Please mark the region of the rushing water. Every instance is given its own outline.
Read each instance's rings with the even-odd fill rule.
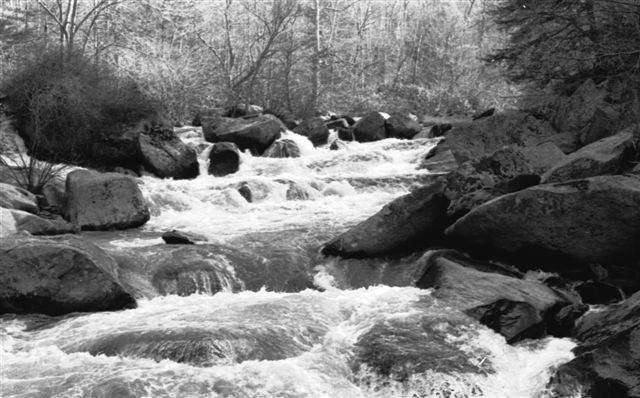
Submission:
[[[545,397],[544,388],[554,367],[571,359],[572,341],[549,339],[509,346],[501,336],[467,318],[454,304],[432,298],[430,292],[412,287],[378,285],[354,289],[337,280],[335,259],[326,260],[317,254],[318,245],[379,210],[386,203],[431,178],[427,170],[415,170],[420,158],[436,141],[403,141],[391,139],[368,144],[350,143],[338,151],[313,147],[305,138],[288,133],[301,147],[302,157],[294,159],[266,159],[244,154],[239,172],[219,179],[206,175],[207,148],[201,155],[202,176],[192,181],[172,181],[143,176],[141,186],[152,210],[152,218],[143,230],[85,235],[115,255],[138,254],[131,262],[165,277],[146,287],[141,276],[127,281],[140,297],[138,308],[126,311],[71,315],[57,318],[42,316],[5,316],[1,318],[0,393],[2,397],[524,397]],[[159,231],[180,229],[201,235],[205,243],[180,248],[160,246]],[[308,274],[316,288],[283,282],[294,267],[298,280]],[[181,134],[184,141],[197,145],[203,143],[199,130],[184,129]],[[250,203],[237,190],[246,185],[253,195]]]

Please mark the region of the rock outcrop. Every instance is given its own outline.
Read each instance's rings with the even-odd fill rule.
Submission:
[[[419,123],[407,115],[403,114],[393,114],[385,121],[386,135],[387,137],[392,138],[411,139],[421,131],[422,127]]]
[[[327,243],[322,249],[322,253],[326,255],[335,255],[345,257],[369,257],[387,254],[418,246],[424,246],[439,238],[447,224],[446,210],[449,203],[443,193],[444,186],[439,181],[434,184],[419,188],[407,195],[401,197],[383,207],[379,212]]]
[[[135,299],[120,285],[117,265],[114,259],[96,246],[72,235],[63,235],[58,237],[40,238],[21,236],[0,239],[0,313],[40,313],[50,315],[59,315],[74,312],[108,311],[136,307]]]
[[[150,217],[149,209],[135,180],[128,176],[116,173],[102,173],[86,170],[77,170],[72,172],[67,176],[66,187],[66,200],[64,212],[67,220],[84,230],[101,230],[135,228],[145,224]]]

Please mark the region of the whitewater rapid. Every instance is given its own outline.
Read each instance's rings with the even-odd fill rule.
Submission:
[[[104,248],[117,251],[162,244],[160,233],[173,228],[201,235],[207,243],[222,244],[288,262],[303,261],[313,275],[314,288],[293,292],[268,291],[238,291],[228,282],[219,293],[202,289],[200,293],[182,297],[175,295],[141,298],[137,309],[59,317],[6,315],[1,317],[0,388],[1,397],[387,397],[446,397],[539,398],[548,396],[545,387],[555,367],[573,358],[571,340],[551,338],[509,346],[501,336],[472,320],[452,304],[432,298],[430,291],[407,286],[371,286],[354,289],[337,282],[331,271],[337,259],[326,260],[317,254],[318,245],[378,211],[385,204],[432,177],[428,170],[417,170],[420,159],[438,141],[432,140],[405,141],[392,139],[371,143],[348,143],[336,152],[326,147],[314,148],[305,137],[287,133],[301,148],[301,158],[269,159],[242,154],[240,171],[224,178],[206,176],[209,147],[200,154],[202,176],[194,180],[171,181],[144,176],[139,184],[151,208],[152,218],[141,230],[85,235]],[[204,144],[200,129],[180,129],[181,139],[195,146]],[[237,190],[243,184],[251,189],[253,200],[249,203]],[[226,264],[228,275],[234,275],[233,265]]]

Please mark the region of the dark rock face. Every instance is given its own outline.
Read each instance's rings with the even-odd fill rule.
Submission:
[[[25,236],[17,236],[0,240],[0,313],[41,313],[49,315],[59,315],[74,312],[109,311],[136,307],[136,303],[133,297],[125,291],[119,280],[117,262],[98,247],[72,235],[64,235],[52,238],[37,238]]]
[[[584,303],[589,304],[612,304],[621,301],[623,297],[620,291],[617,287],[601,282],[584,282],[575,288]]]
[[[411,139],[421,131],[422,127],[420,124],[407,115],[399,114],[392,114],[385,122],[386,132],[386,136],[393,138]]]
[[[447,224],[446,209],[449,203],[443,194],[443,184],[437,182],[431,185],[419,188],[410,194],[401,197],[386,205],[376,214],[326,244],[322,250],[324,255],[336,255],[344,257],[367,257],[386,254],[416,245],[425,245],[439,237]]]
[[[578,262],[586,269],[588,264],[595,263],[634,266],[640,257],[640,248],[636,242],[640,232],[640,177],[632,175],[594,177],[565,183],[541,185],[501,197],[474,209],[447,230],[447,235],[456,242],[477,251],[507,254],[522,264],[545,260],[541,265],[563,269],[562,262]]]
[[[199,169],[196,152],[181,141],[172,130],[151,132],[150,134],[140,134],[138,138],[141,154],[146,168],[161,178],[187,179],[197,177],[199,173]]]
[[[514,343],[523,339],[532,338],[542,338],[545,334],[545,326],[542,318],[538,310],[529,303],[501,299],[495,302],[470,309],[466,313],[488,327],[505,337],[508,343]]]
[[[488,117],[493,115],[494,114],[496,109],[495,108],[491,108],[484,111],[476,113],[477,114],[473,115],[472,120],[476,120]]]
[[[238,148],[234,143],[228,142],[221,142],[213,145],[209,155],[209,159],[208,174],[219,177],[234,173],[239,170],[240,160],[240,153]]]
[[[623,171],[629,168],[631,160],[634,154],[634,138],[631,130],[627,130],[613,136],[605,138],[584,147],[568,156],[545,173],[542,177],[543,182],[559,182],[584,178],[607,174],[615,174]]]
[[[560,367],[551,381],[549,386],[557,397],[581,389],[584,397],[640,397],[640,293],[637,293],[624,302],[607,310],[587,314],[579,323],[573,336],[581,342],[575,350],[576,358]]]
[[[258,115],[263,112],[263,108],[257,105],[240,103],[232,106],[225,112],[224,116],[228,117],[232,117],[234,118],[248,116]]]
[[[162,238],[165,243],[170,244],[194,244],[195,242],[186,234],[176,230],[172,230],[166,232],[162,234]]]
[[[429,137],[431,138],[435,138],[444,136],[447,132],[451,130],[453,127],[451,124],[447,123],[443,123],[441,124],[436,124],[432,126],[429,132]]]
[[[386,119],[378,112],[371,112],[358,121],[352,128],[355,140],[359,142],[369,142],[381,140],[387,138],[386,131]],[[340,139],[347,140],[342,137],[341,136]]]
[[[65,216],[69,221],[84,230],[101,230],[135,228],[146,223],[150,217],[149,209],[135,180],[123,174],[111,173],[101,173],[85,170],[77,170],[72,172],[67,176],[66,187],[66,202],[64,210]]]
[[[267,149],[263,155],[264,157],[279,158],[290,158],[300,157],[300,150],[298,146],[295,141],[288,139],[281,139],[276,141]]]
[[[584,304],[573,304],[561,308],[553,317],[549,322],[549,333],[557,337],[571,337],[577,320],[589,310],[589,306]]]
[[[251,203],[253,199],[252,194],[251,188],[246,183],[241,185],[238,189],[238,191],[243,198],[248,202]]]
[[[306,137],[312,142],[314,146],[318,146],[326,144],[328,141],[329,134],[329,130],[322,118],[311,118],[303,121],[297,126],[293,130],[295,133]]]
[[[255,154],[260,155],[276,140],[280,138],[283,127],[282,123],[274,117],[268,117],[271,115],[265,115],[249,119],[211,118],[207,118],[202,121],[203,125],[203,132],[206,140],[210,142],[231,142],[236,144],[241,151],[248,150]]]
[[[352,127],[348,128],[342,128],[338,127],[337,130],[338,134],[338,138],[343,141],[354,141],[355,139],[354,133]]]

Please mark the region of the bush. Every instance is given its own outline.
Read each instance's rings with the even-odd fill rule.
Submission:
[[[104,141],[115,135],[122,134],[124,125],[137,121],[155,113],[157,108],[156,104],[139,90],[134,82],[127,79],[118,78],[113,70],[79,55],[70,56],[62,60],[58,52],[43,54],[38,59],[26,62],[20,72],[10,77],[4,83],[3,90],[7,97],[7,103],[16,120],[16,126],[26,142],[32,156],[49,161],[91,165],[94,155],[95,143]]]

